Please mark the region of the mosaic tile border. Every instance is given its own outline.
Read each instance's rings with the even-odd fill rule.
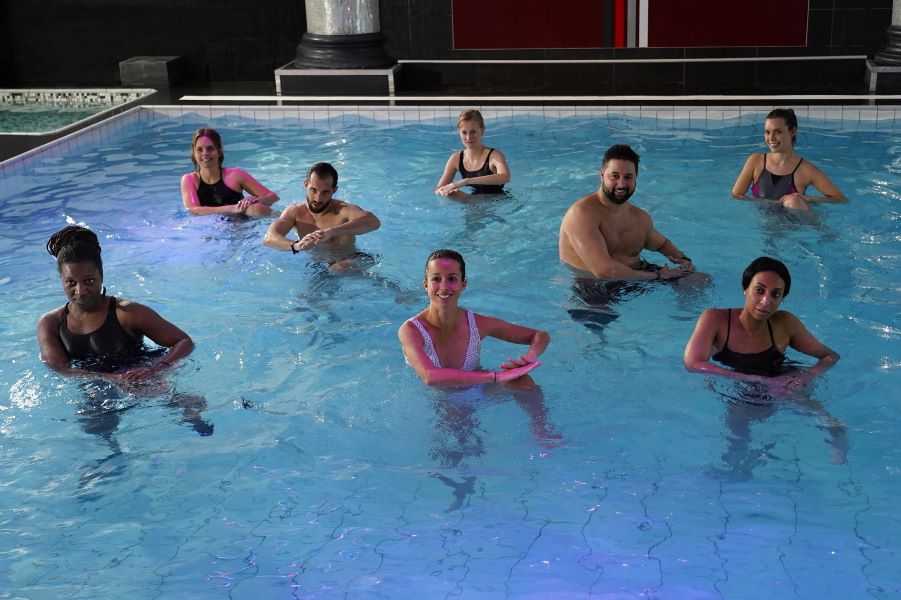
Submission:
[[[449,106],[323,106],[145,105],[131,108],[92,126],[74,132],[20,155],[0,163],[0,175],[4,178],[24,173],[32,163],[45,157],[60,157],[81,146],[108,139],[125,126],[135,122],[149,122],[153,120],[193,118],[200,123],[223,117],[238,117],[260,121],[299,119],[313,121],[313,126],[331,127],[382,121],[389,125],[423,123],[453,126],[460,111],[466,108],[479,108],[486,119],[491,119],[526,115],[551,119],[579,116],[592,116],[603,122],[611,118],[655,118],[659,129],[675,128],[697,130],[734,125],[739,126],[759,124],[763,116],[776,106],[488,106],[469,105]],[[901,115],[901,106],[795,106],[800,127],[822,125],[827,121],[838,120],[856,125],[862,130],[894,131]]]
[[[85,89],[0,89],[0,110],[4,107],[40,104],[53,107],[98,108],[96,113],[52,130],[40,131],[28,131],[0,132],[0,140],[5,136],[22,136],[34,138],[61,136],[67,133],[80,130],[138,104],[145,98],[155,93],[156,89],[146,88]]]
[[[84,89],[36,89],[0,89],[0,107],[5,105],[18,106],[30,104],[48,104],[54,106],[66,106],[85,107],[118,105],[145,97],[157,91],[150,88],[120,89],[106,89],[102,88]]]

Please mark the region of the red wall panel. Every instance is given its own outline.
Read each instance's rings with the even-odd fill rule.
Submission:
[[[748,46],[806,46],[807,29],[808,0],[756,0],[750,1],[728,0],[648,0],[648,44],[652,47]]]
[[[521,49],[626,47],[627,31],[637,31],[638,22],[627,22],[625,0],[453,0],[453,41],[455,49]],[[788,46],[805,46],[807,35],[808,0],[648,0],[647,15],[647,38],[649,47]]]
[[[455,49],[517,49],[540,48],[595,48],[603,46],[602,18],[603,0],[559,0],[553,3],[546,0],[453,0],[453,36]]]

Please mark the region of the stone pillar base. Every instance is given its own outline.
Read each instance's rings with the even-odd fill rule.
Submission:
[[[867,85],[869,93],[874,94],[896,94],[901,93],[901,63],[894,65],[881,65],[872,60],[867,60],[865,82]]]
[[[901,27],[892,24],[887,30],[887,44],[885,48],[874,56],[875,63],[880,66],[901,66]]]
[[[321,69],[352,69],[385,68],[392,66],[395,62],[384,49],[384,36],[380,33],[344,35],[330,35],[312,34],[308,32],[303,34],[302,41],[297,47],[297,53],[294,65],[300,69],[316,68]]]

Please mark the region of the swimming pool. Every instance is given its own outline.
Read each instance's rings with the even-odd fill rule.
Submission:
[[[762,114],[713,119],[664,111],[558,115],[488,115],[487,144],[503,149],[514,173],[508,198],[460,205],[430,193],[449,152],[459,146],[450,111],[396,111],[388,121],[325,111],[303,120],[221,110],[214,116],[155,116],[150,110],[3,169],[0,283],[2,306],[0,433],[0,588],[22,596],[304,598],[565,597],[758,598],[863,597],[892,597],[901,593],[895,508],[901,485],[899,394],[899,135],[892,122],[802,117],[798,150],[828,172],[853,203],[817,208],[818,222],[809,223],[728,198],[732,183],[748,152],[760,149]],[[192,334],[198,349],[172,379],[178,392],[205,398],[204,419],[216,427],[213,436],[197,436],[169,394],[146,398],[117,397],[96,384],[58,378],[40,363],[34,338],[35,318],[64,301],[45,241],[68,221],[87,223],[101,237],[108,290],[150,305]],[[707,306],[740,306],[740,272],[752,258],[765,253],[786,260],[795,282],[784,306],[843,357],[814,387],[810,398],[846,425],[851,448],[846,465],[831,465],[824,420],[803,403],[780,402],[769,412],[734,413],[732,384],[684,372],[680,358],[697,316]],[[685,295],[661,285],[617,305],[618,318],[598,333],[569,318],[571,276],[556,260],[556,235],[562,213],[578,197],[595,189],[601,152],[613,142],[631,143],[643,157],[635,201],[714,281],[709,288]],[[258,244],[267,224],[190,217],[181,206],[177,177],[190,169],[188,142],[195,127],[212,124],[223,134],[227,165],[241,165],[288,202],[300,199],[300,181],[311,162],[329,160],[340,171],[339,195],[377,213],[383,226],[357,243],[380,260],[366,278],[330,277],[301,255],[271,251]],[[550,331],[553,341],[536,376],[542,393],[523,397],[492,388],[450,393],[426,388],[403,362],[395,329],[427,302],[420,281],[427,252],[447,245],[467,257],[469,282],[464,306]],[[510,348],[486,341],[482,363],[492,366],[507,357]],[[102,410],[91,412],[89,398],[107,398]]]

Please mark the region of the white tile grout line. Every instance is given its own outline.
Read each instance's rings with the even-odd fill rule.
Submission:
[[[732,106],[708,105],[582,105],[511,105],[503,106],[481,105],[487,98],[474,98],[475,102],[456,105],[392,106],[360,105],[331,106],[327,104],[302,106],[180,105],[145,105],[133,107],[98,123],[66,135],[0,163],[0,171],[7,172],[50,154],[51,150],[87,141],[105,126],[108,135],[131,122],[145,123],[153,119],[169,119],[192,115],[211,119],[214,112],[223,116],[239,116],[254,120],[268,121],[279,116],[310,119],[327,126],[347,122],[346,115],[357,115],[356,124],[361,117],[392,122],[415,123],[424,121],[453,123],[459,111],[474,106],[506,116],[530,115],[556,119],[574,116],[596,116],[604,119],[608,116],[638,117],[661,120],[657,113],[667,113],[663,120],[668,127],[678,120],[687,121],[692,129],[723,126],[728,119],[741,121],[746,117],[754,117],[755,122],[778,103],[769,101],[785,98],[799,99],[795,96],[697,96],[691,98],[765,100],[769,104]],[[877,129],[882,122],[885,129],[893,129],[901,108],[870,105],[805,105],[794,102],[798,116],[806,120],[813,111],[815,120],[842,120],[859,124],[863,121],[872,122]],[[689,97],[637,96],[621,97],[617,100],[651,98],[657,100],[669,98],[683,100]],[[850,99],[856,96],[804,96],[805,99]],[[900,96],[860,96],[860,98],[901,99]],[[459,97],[443,97],[440,99],[458,101]],[[222,99],[236,100],[242,97],[227,96]],[[430,113],[430,117],[423,120],[423,112]],[[708,110],[714,115],[712,120],[707,118]],[[551,97],[558,101],[566,97]]]

